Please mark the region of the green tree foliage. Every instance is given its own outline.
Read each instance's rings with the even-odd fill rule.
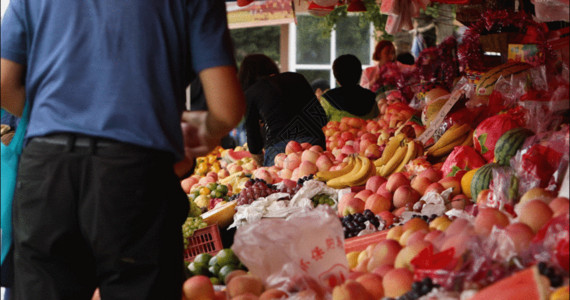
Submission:
[[[234,29],[230,31],[236,53],[235,54],[238,66],[246,55],[256,53],[261,53],[266,55],[278,62],[280,59],[280,26],[264,26],[262,27],[254,27],[250,28]]]

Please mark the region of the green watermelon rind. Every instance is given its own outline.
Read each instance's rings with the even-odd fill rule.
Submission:
[[[489,188],[490,183],[492,179],[492,169],[500,165],[496,163],[489,163],[479,168],[475,173],[471,182],[471,193],[473,202],[476,202],[478,194],[482,191]]]
[[[495,146],[494,155],[496,162],[502,165],[510,165],[510,159],[513,157],[523,144],[526,139],[534,134],[531,130],[521,127],[512,129],[504,133],[498,140]]]

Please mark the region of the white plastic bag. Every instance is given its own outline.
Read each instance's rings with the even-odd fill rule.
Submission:
[[[313,209],[304,209],[284,219],[262,219],[257,222],[239,227],[234,238],[232,249],[249,271],[263,279],[267,288],[280,288],[290,292],[294,291],[300,278],[316,281],[326,291],[330,292],[333,287],[343,282],[347,278],[349,271],[345,252],[342,225],[334,210],[329,207],[323,205]]]

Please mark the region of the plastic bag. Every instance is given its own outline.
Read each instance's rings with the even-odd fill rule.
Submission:
[[[240,227],[235,234],[232,250],[247,267],[251,273],[263,278],[266,288],[278,288],[290,291],[303,289],[299,286],[312,281],[316,281],[325,291],[332,291],[333,287],[343,282],[347,278],[349,271],[345,252],[342,225],[334,210],[325,206],[319,206],[314,209],[304,209],[284,219],[265,219]]]
[[[510,162],[519,180],[519,189],[518,194],[522,195],[527,191],[536,187],[541,187],[551,191],[558,191],[562,184],[562,180],[568,166],[569,156],[568,152],[570,148],[570,134],[568,126],[566,125],[558,131],[547,132],[538,134],[532,137],[527,138],[521,148]]]

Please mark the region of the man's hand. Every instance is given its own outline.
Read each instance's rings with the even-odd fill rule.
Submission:
[[[181,125],[184,139],[185,157],[192,159],[199,156],[204,156],[220,144],[221,140],[208,131],[206,120],[208,112],[206,111],[188,111],[183,113],[182,121]]]

